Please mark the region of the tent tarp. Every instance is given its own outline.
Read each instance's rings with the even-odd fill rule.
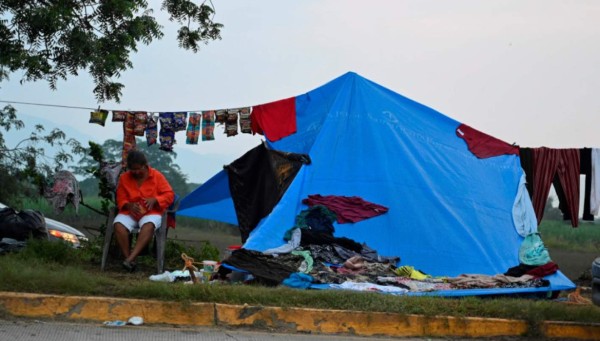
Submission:
[[[244,248],[261,251],[284,244],[283,234],[293,226],[296,215],[308,207],[301,202],[311,194],[353,196],[390,208],[387,213],[355,223],[335,224],[335,236],[346,237],[368,245],[384,256],[400,256],[402,265],[409,265],[434,276],[456,276],[460,274],[499,274],[519,264],[518,252],[522,239],[514,227],[512,211],[522,171],[518,155],[502,155],[480,160],[469,151],[465,142],[454,132],[460,123],[432,109],[411,100],[353,73],[348,73],[316,89],[296,97],[297,132],[274,142],[266,141],[271,149],[309,155],[313,163],[303,166],[273,211],[259,223],[245,243]],[[235,211],[228,195],[226,174],[221,172],[182,201],[179,214],[235,223]],[[551,281],[559,291],[575,286],[562,275]]]

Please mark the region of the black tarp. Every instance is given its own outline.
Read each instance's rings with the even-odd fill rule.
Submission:
[[[281,152],[267,149],[264,144],[260,144],[230,164],[224,167],[228,174],[230,190],[235,208],[242,239],[244,243],[251,232],[257,225],[261,219],[270,213],[273,208],[278,202],[300,169],[303,164],[310,164],[310,159],[307,155]]]

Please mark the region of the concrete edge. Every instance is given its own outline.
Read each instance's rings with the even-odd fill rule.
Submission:
[[[63,318],[77,320],[108,321],[121,320],[127,321],[131,316],[142,316],[146,324],[163,324],[209,326],[214,325],[214,303],[191,303],[167,302],[154,300],[126,299],[106,297],[94,297],[66,296],[24,293],[0,292],[0,308],[13,316],[32,317]]]
[[[297,308],[243,306],[216,304],[217,324],[226,326],[263,327],[288,332],[307,332],[323,334],[349,334],[359,336],[379,336],[400,337],[423,336],[440,337],[444,336],[455,337],[485,337],[508,336],[524,336],[528,330],[526,321],[470,317],[460,318],[444,316],[426,316],[391,313],[347,311]]]
[[[396,313],[366,312],[319,309],[268,307],[211,303],[170,302],[154,300],[130,299],[107,297],[88,297],[6,292],[0,292],[0,310],[14,316],[42,318],[61,318],[75,320],[102,321],[127,320],[133,316],[141,316],[146,324],[158,324],[198,326],[248,327],[292,333],[343,334],[362,336],[413,337],[419,336],[442,337],[493,337],[538,335],[549,338],[563,338],[585,340],[600,340],[600,324],[586,324],[566,322],[544,321],[540,327],[533,327],[523,320],[469,317],[433,316],[412,315]]]
[[[543,335],[549,338],[559,338],[583,340],[600,340],[600,323],[585,324],[570,322],[544,321],[541,327]]]

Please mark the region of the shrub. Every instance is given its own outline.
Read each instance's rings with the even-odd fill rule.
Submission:
[[[184,243],[172,240],[168,240],[165,249],[165,268],[183,269],[184,262],[181,256],[183,253],[192,258],[197,262],[201,262],[203,260],[217,260],[219,257],[219,250],[207,241],[203,243],[201,248],[199,250],[193,246],[185,245]]]
[[[35,239],[29,239],[26,246],[22,251],[18,253],[18,257],[24,260],[31,261],[37,261],[47,263],[56,263],[66,265],[71,265],[79,262],[77,250],[72,248],[72,245],[66,242],[60,241],[54,241]]]

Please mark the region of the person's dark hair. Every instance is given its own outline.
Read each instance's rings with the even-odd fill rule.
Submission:
[[[146,166],[148,162],[146,157],[144,153],[138,150],[130,150],[127,156],[127,168],[132,168],[133,165],[137,165]]]

